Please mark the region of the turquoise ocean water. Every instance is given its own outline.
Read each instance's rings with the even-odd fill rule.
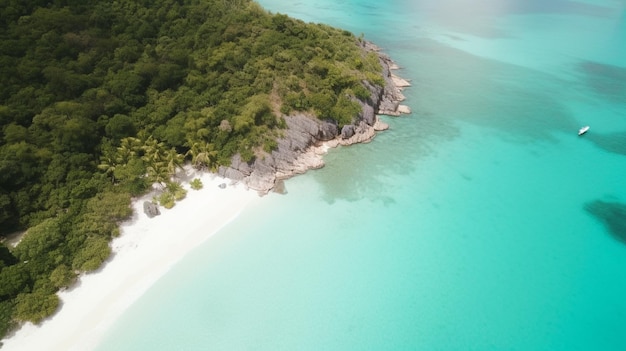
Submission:
[[[613,350],[626,349],[626,1],[509,0],[333,0],[297,1],[261,0],[263,7],[302,19],[342,27],[377,43],[404,68],[397,74],[412,80],[413,86],[405,92],[413,113],[399,118],[383,118],[392,127],[368,144],[333,150],[326,156],[327,167],[287,181],[288,195],[268,195],[206,243],[188,255],[127,311],[106,335],[98,350]],[[592,127],[584,137],[577,137],[577,129],[586,124]]]

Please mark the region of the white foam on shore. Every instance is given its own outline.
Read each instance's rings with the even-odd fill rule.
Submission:
[[[243,185],[229,185],[223,190],[218,185],[231,182],[211,174],[198,174],[204,186],[200,191],[189,190],[189,184],[184,184],[188,192],[187,197],[170,210],[161,208],[161,215],[150,220],[143,212],[143,201],[152,199],[152,195],[145,196],[133,202],[134,218],[121,226],[121,236],[112,241],[113,257],[100,271],[82,276],[74,288],[58,293],[63,305],[55,315],[38,326],[27,323],[5,342],[2,351],[55,350],[90,350],[96,347],[103,335],[131,304],[143,294],[180,259],[236,217],[246,206],[259,197],[256,192],[246,190]]]

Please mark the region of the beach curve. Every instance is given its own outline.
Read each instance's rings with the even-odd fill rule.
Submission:
[[[2,351],[21,350],[89,350],[95,348],[110,326],[142,295],[179,260],[234,219],[250,204],[259,197],[256,192],[247,190],[244,186],[209,173],[191,174],[191,178],[200,178],[204,186],[199,190],[189,190],[189,184],[184,185],[188,192],[187,197],[171,209],[161,209],[162,215],[150,219],[143,212],[143,202],[151,199],[152,195],[146,195],[133,201],[133,218],[120,226],[121,235],[110,243],[114,254],[98,272],[82,275],[74,286],[58,293],[62,305],[57,313],[39,325],[27,323],[3,342]],[[224,190],[220,184],[229,184]],[[187,169],[187,173],[195,173],[194,170]]]

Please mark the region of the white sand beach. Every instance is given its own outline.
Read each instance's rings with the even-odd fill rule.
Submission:
[[[73,288],[59,293],[62,303],[60,310],[51,318],[36,326],[29,323],[25,325],[3,343],[2,351],[57,350],[90,350],[94,348],[107,330],[124,311],[145,292],[179,260],[233,219],[247,206],[259,197],[255,191],[246,190],[242,184],[231,185],[231,181],[211,174],[198,174],[204,186],[201,190],[191,190],[186,183],[187,197],[170,210],[161,208],[161,215],[151,219],[143,213],[143,202],[152,198],[151,194],[133,202],[135,213],[132,219],[122,226],[120,237],[112,240],[113,255],[100,271],[82,276]],[[223,183],[229,184],[224,190],[218,186]],[[188,169],[187,173],[194,172]]]

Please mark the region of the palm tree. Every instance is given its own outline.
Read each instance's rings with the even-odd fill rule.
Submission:
[[[195,142],[191,145],[191,149],[187,153],[187,155],[190,155],[192,164],[198,169],[213,168],[215,163],[215,159],[217,155],[217,151],[214,150],[214,145],[205,141]]]
[[[116,163],[114,159],[109,155],[105,155],[101,158],[100,163],[97,167],[99,169],[103,171],[104,171],[107,176],[111,176],[112,182],[113,183],[115,183],[115,174],[114,174],[116,167]]]
[[[128,137],[121,140],[121,144],[117,149],[115,160],[119,165],[125,165],[129,162],[131,158],[135,157],[140,149],[141,142],[138,138]]]
[[[141,148],[143,152],[143,160],[149,163],[155,161],[161,161],[165,158],[163,156],[164,150],[164,144],[155,139],[150,135],[144,142]]]
[[[173,181],[174,182],[169,182],[167,185],[167,191],[171,193],[176,201],[180,201],[181,200],[186,196],[187,192],[180,183]]]
[[[153,182],[159,183],[161,185],[165,184],[169,179],[170,174],[168,170],[167,163],[164,156],[164,144],[151,136],[149,136],[143,143],[140,148],[144,155],[140,156],[146,167],[149,179]]]
[[[165,153],[164,158],[166,163],[166,167],[170,175],[175,175],[178,168],[182,168],[182,164],[184,160],[183,156],[177,153],[177,151],[173,148],[170,149],[170,150]]]
[[[155,182],[162,186],[164,186],[169,180],[170,174],[167,167],[166,163],[161,161],[158,161],[149,163],[146,168],[150,181]]]

